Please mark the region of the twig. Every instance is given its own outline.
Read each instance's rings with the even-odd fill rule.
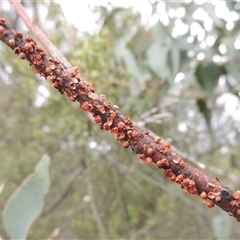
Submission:
[[[207,169],[209,170],[215,174],[219,176],[223,176],[226,177],[225,172],[221,169],[209,164],[206,167],[206,164],[205,164],[193,157],[183,152],[174,146],[171,147],[171,148],[173,152],[174,152],[179,156],[187,161],[192,163],[199,168],[205,170],[203,169]],[[232,181],[235,182],[237,182],[238,178],[235,174],[231,173],[228,173],[227,177]],[[146,129],[148,130],[151,137],[155,138],[158,135],[149,129]],[[166,142],[166,140],[163,140],[163,142]]]
[[[152,115],[162,109],[169,107],[178,103],[179,101],[176,99],[172,99],[172,100],[168,102],[155,107],[141,114],[139,118],[140,120],[143,119],[144,119]]]
[[[159,124],[163,121],[160,119],[167,118],[168,118],[172,116],[172,113],[166,112],[162,113],[156,114],[143,118],[145,119],[139,120],[138,120],[134,122],[136,126],[140,127],[144,127],[147,125],[145,124],[151,123],[155,123]]]
[[[93,186],[91,176],[91,166],[89,163],[88,165],[90,169],[89,174],[87,176],[87,185],[88,193],[91,199],[90,204],[92,212],[98,228],[101,238],[102,239],[106,239],[106,230],[101,219],[99,214],[98,211],[96,204],[94,195],[93,190]]]
[[[124,148],[128,148],[130,146],[134,153],[138,155],[139,159],[149,164],[155,163],[158,168],[164,169],[164,176],[168,178],[172,181],[180,185],[187,193],[199,195],[203,199],[207,206],[211,208],[215,204],[239,221],[240,221],[240,191],[234,191],[221,184],[218,178],[212,179],[204,173],[188,164],[174,152],[170,150],[171,146],[169,142],[162,143],[160,137],[152,138],[147,131],[141,130],[134,125],[130,118],[123,116],[116,106],[106,101],[104,95],[98,95],[92,85],[78,75],[78,68],[66,69],[59,59],[55,58],[47,58],[43,49],[39,47],[32,37],[28,36],[24,38],[22,32],[16,32],[7,24],[5,19],[0,19],[0,39],[18,55],[21,59],[29,61],[31,67],[42,76],[50,81],[50,85],[57,89],[62,94],[67,95],[70,100],[74,102],[76,101],[80,103],[80,109],[91,113],[96,123],[99,124],[100,128],[108,131],[121,143]]]

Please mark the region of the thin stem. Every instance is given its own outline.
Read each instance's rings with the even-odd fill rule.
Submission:
[[[63,65],[66,69],[72,68],[71,64],[69,62],[63,55],[52,43],[46,36],[42,31],[32,20],[28,15],[23,6],[21,5],[20,0],[9,0],[9,1],[13,6],[16,11],[26,25],[33,33],[39,41],[45,48],[50,54],[52,56],[59,59]]]

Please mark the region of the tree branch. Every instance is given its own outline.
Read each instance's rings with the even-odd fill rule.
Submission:
[[[204,173],[188,164],[174,152],[170,150],[171,146],[169,142],[161,143],[161,137],[151,138],[147,132],[136,127],[133,123],[130,118],[123,116],[116,106],[106,101],[104,95],[98,95],[92,85],[79,76],[78,72],[78,68],[66,69],[60,59],[52,57],[48,59],[43,49],[38,46],[32,37],[28,36],[24,38],[22,32],[16,32],[7,24],[5,19],[0,19],[0,39],[18,55],[21,59],[29,61],[31,67],[42,76],[50,81],[50,85],[57,89],[61,94],[65,94],[71,101],[80,103],[80,109],[91,113],[95,122],[103,129],[109,131],[122,145],[125,148],[131,147],[134,153],[138,155],[141,160],[149,164],[155,163],[157,167],[164,169],[164,176],[168,178],[172,181],[180,185],[187,193],[197,195],[201,197],[208,207],[213,207],[215,204],[225,211],[231,216],[233,216],[240,222],[240,191],[234,191],[221,184],[218,178],[212,179]]]

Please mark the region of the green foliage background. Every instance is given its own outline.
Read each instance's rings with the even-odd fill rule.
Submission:
[[[239,3],[235,1],[225,3],[228,10],[236,13],[238,17],[230,31],[226,27],[226,20],[218,18],[215,13],[215,5],[208,3],[203,4],[159,1],[151,4],[152,12],[148,19],[159,17],[160,8],[164,8],[169,20],[168,25],[159,20],[146,26],[142,23],[140,14],[133,9],[116,7],[109,3],[107,7],[99,6],[93,9],[99,16],[99,30],[95,33],[79,33],[77,29],[66,22],[58,4],[51,2],[22,2],[48,37],[70,61],[74,65],[79,67],[82,75],[93,84],[99,94],[105,94],[108,100],[119,106],[123,114],[132,118],[136,123],[166,139],[170,139],[175,147],[206,165],[205,172],[213,177],[219,176],[224,184],[235,189],[239,189],[240,128],[239,119],[239,97],[240,83],[239,50],[233,47],[239,36]],[[60,228],[59,239],[218,239],[223,228],[229,233],[227,239],[240,238],[239,224],[217,208],[209,209],[195,196],[188,196],[177,186],[164,179],[161,172],[153,166],[148,166],[140,162],[130,149],[123,149],[108,133],[99,130],[88,114],[79,111],[78,105],[72,103],[49,86],[47,82],[34,74],[26,62],[21,61],[1,43],[0,48],[1,59],[0,64],[0,153],[1,158],[0,183],[4,182],[5,186],[0,198],[1,210],[11,194],[32,170],[42,155],[47,152],[52,160],[50,172],[52,184],[46,199],[45,207],[42,214],[30,230],[29,239],[46,239],[55,228]],[[0,16],[6,18],[12,27],[26,34],[30,34],[9,3],[0,2]],[[213,21],[212,29],[207,31],[202,20],[193,18],[193,14],[199,7],[203,9]],[[228,114],[224,106],[219,103],[222,96],[227,96],[238,103],[235,117]],[[173,31],[178,18],[189,27],[185,34],[173,37]],[[203,39],[191,35],[191,26],[195,22],[206,32]],[[156,113],[160,116],[152,114],[147,118],[142,114],[157,106],[161,106]],[[173,13],[182,8],[186,13],[181,18]],[[7,238],[2,225],[0,223],[0,237]],[[214,35],[214,44],[209,46],[206,39]],[[214,56],[229,60],[220,62],[213,62]],[[177,102],[164,109],[164,104],[168,103],[176,98]],[[181,81],[176,78],[179,71],[185,75]],[[225,46],[227,53],[221,53],[219,46]],[[199,53],[205,54],[204,60],[198,60]],[[36,104],[39,99],[44,100],[41,105]],[[50,96],[43,96],[46,89]]]

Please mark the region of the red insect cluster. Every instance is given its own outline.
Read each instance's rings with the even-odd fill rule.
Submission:
[[[52,57],[47,58],[43,49],[37,46],[37,44],[31,36],[24,38],[22,32],[16,32],[9,27],[4,19],[0,19],[0,39],[12,49],[21,59],[29,61],[31,68],[42,76],[49,80],[51,86],[55,87],[61,94],[65,94],[72,102],[78,101],[80,104],[80,109],[91,113],[95,122],[103,129],[107,130],[121,143],[124,148],[131,146],[132,150],[137,154],[140,160],[148,164],[155,163],[158,168],[164,169],[164,176],[170,179],[170,181],[177,183],[189,194],[198,194],[208,207],[212,207],[216,204],[240,221],[240,191],[233,192],[220,185],[219,180],[212,180],[198,170],[191,167],[187,164],[179,157],[174,153],[170,151],[171,145],[169,142],[161,143],[161,139],[158,135],[154,140],[150,137],[148,132],[136,128],[130,118],[122,116],[117,107],[106,101],[105,94],[98,95],[95,91],[91,84],[87,82],[79,75],[77,66],[67,71],[58,59]],[[229,199],[230,204],[226,204]],[[225,201],[222,201],[224,197]]]

